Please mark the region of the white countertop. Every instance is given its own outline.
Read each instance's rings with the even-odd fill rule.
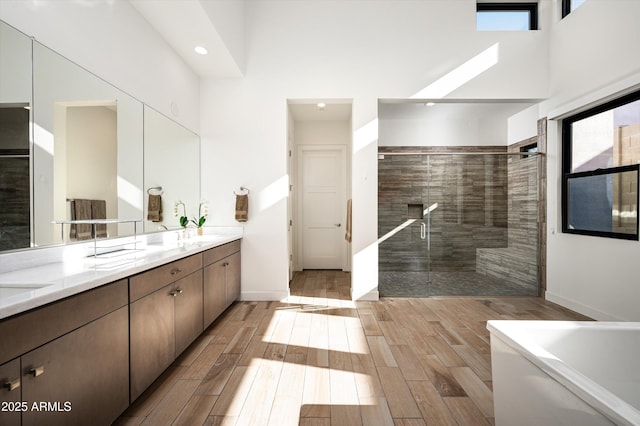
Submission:
[[[152,237],[142,236],[144,241],[136,244],[136,250],[130,250],[111,256],[88,257],[68,256],[65,260],[41,264],[25,261],[27,267],[5,272],[8,268],[0,268],[0,319],[14,315],[96,287],[116,281],[153,268],[242,238],[242,228],[232,228],[218,234],[214,229],[202,236],[197,236],[184,240],[176,240],[175,233],[167,232],[164,236],[156,234]],[[38,249],[25,251],[23,256],[33,258],[38,255]],[[17,258],[14,253],[11,260],[15,262]],[[3,264],[0,258],[0,266]]]

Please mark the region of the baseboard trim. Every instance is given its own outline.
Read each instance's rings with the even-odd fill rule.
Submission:
[[[625,321],[624,319],[614,316],[591,307],[575,301],[553,293],[547,290],[544,295],[544,298],[549,301],[557,304],[591,318],[600,321]]]
[[[291,295],[288,289],[287,291],[242,291],[240,299],[242,301],[284,301]]]
[[[356,297],[354,297],[353,290],[353,288],[351,288],[351,296],[352,300],[363,301],[379,301],[379,291],[375,290],[376,291],[369,291],[369,292]]]

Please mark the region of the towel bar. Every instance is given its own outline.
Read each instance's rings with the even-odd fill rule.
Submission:
[[[163,193],[164,192],[162,187],[161,186],[157,186],[155,187],[151,187],[147,189],[147,194],[151,195],[151,191],[158,191],[161,193],[158,195],[162,195]]]

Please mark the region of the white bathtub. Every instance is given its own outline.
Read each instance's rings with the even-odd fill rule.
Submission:
[[[640,323],[616,322],[526,321],[489,321],[487,327],[491,334],[491,349],[495,419],[498,426],[523,425],[640,425]]]

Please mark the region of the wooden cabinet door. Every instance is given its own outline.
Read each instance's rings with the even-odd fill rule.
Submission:
[[[24,411],[24,408],[21,404],[21,386],[20,359],[16,359],[0,366],[0,384],[2,387],[0,390],[0,402],[1,406],[0,415],[0,425],[13,426],[19,426],[21,423],[21,411]]]
[[[241,266],[241,256],[239,251],[224,259],[226,263],[226,305],[227,307],[240,298]]]
[[[176,356],[183,352],[203,331],[203,274],[201,270],[189,275],[174,283],[175,321],[175,330]]]
[[[175,358],[174,297],[172,293],[174,285],[170,284],[130,304],[130,321],[131,403],[172,363]]]
[[[23,426],[34,425],[111,424],[128,407],[129,365],[128,313],[126,307],[121,308],[22,356],[22,400],[29,403],[29,409],[21,414]]]
[[[207,327],[226,309],[226,268],[222,264],[226,261],[223,259],[204,268],[204,326]]]

